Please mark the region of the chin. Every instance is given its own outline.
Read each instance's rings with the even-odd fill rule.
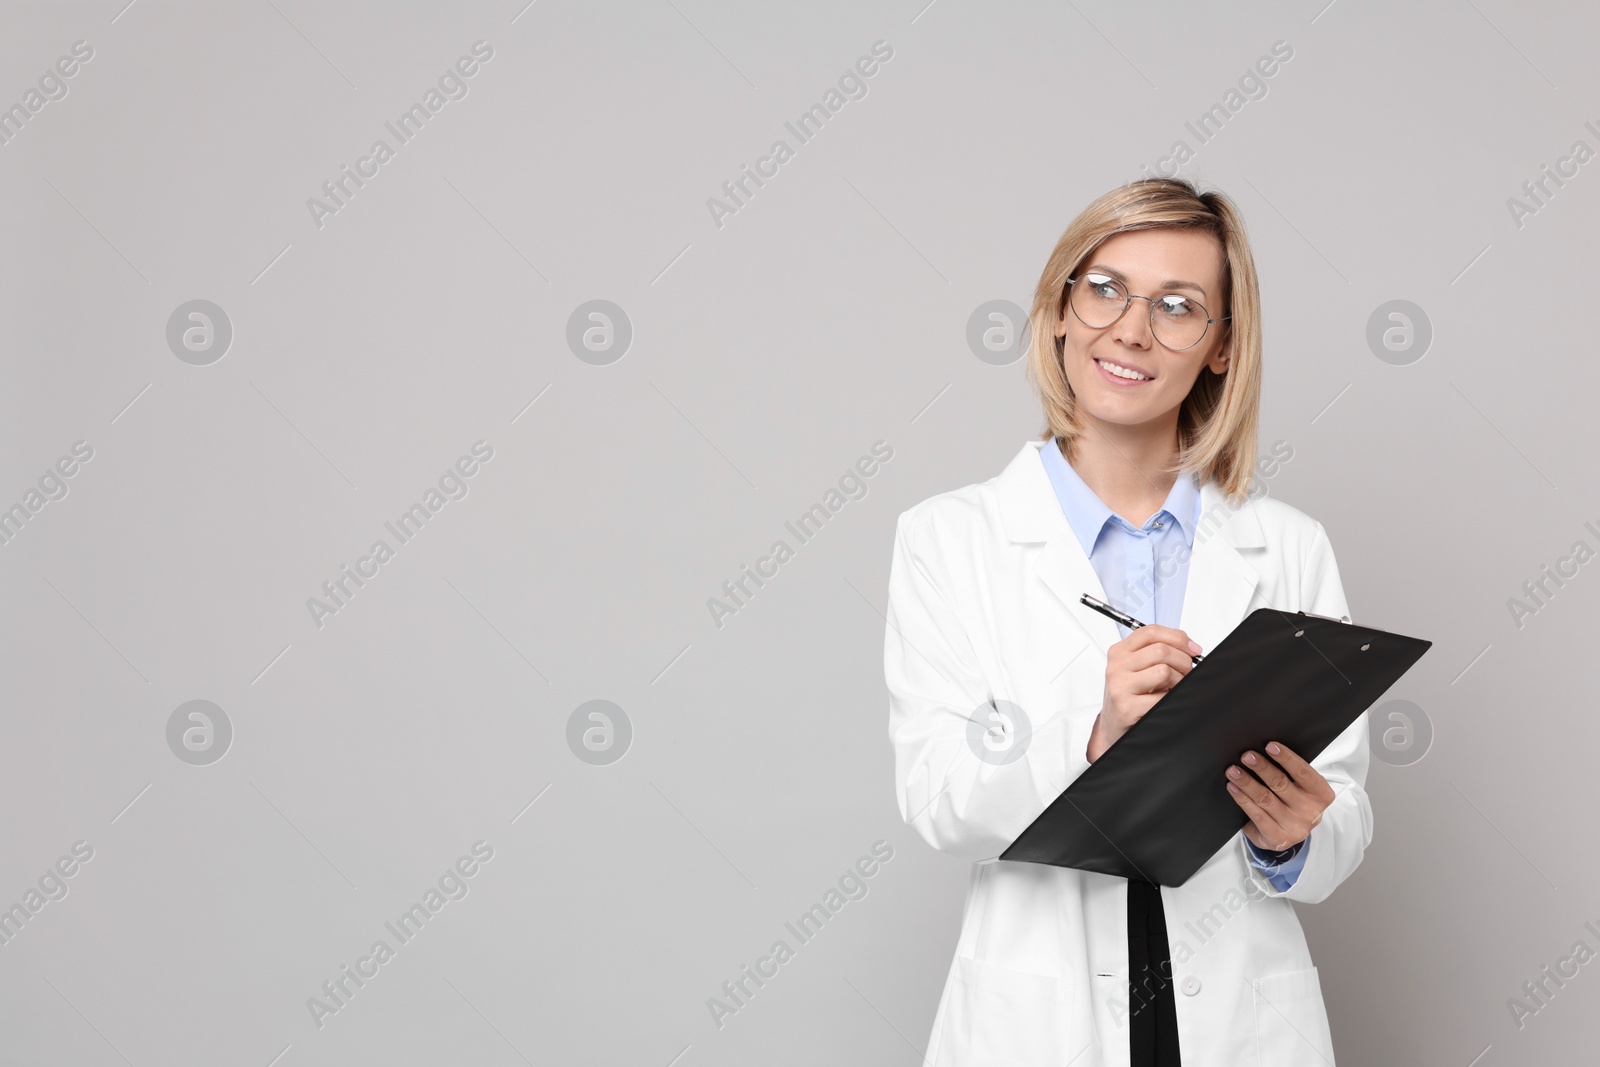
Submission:
[[[1175,406],[1167,404],[1164,399],[1153,395],[1134,399],[1097,392],[1090,394],[1074,390],[1079,407],[1087,414],[1103,423],[1128,426],[1140,425],[1160,419]]]

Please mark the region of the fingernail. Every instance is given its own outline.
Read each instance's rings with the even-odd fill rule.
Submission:
[[[1191,639],[1188,643],[1188,647],[1192,654],[1200,654],[1202,650],[1201,646]]]
[[[1257,763],[1257,757],[1252,753],[1246,753],[1243,758],[1244,762],[1253,765]]]
[[[1268,753],[1275,756],[1280,753],[1280,746],[1275,742],[1267,744],[1266,748]]]
[[[1227,769],[1227,775],[1231,778],[1238,779],[1242,772],[1237,767],[1231,766]]]
[[[1227,789],[1231,792],[1229,793],[1237,794],[1241,791],[1237,787],[1231,783],[1227,783]]]

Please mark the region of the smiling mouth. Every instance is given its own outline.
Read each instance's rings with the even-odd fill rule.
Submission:
[[[1153,380],[1153,376],[1143,374],[1130,368],[1106,360],[1098,359],[1093,360],[1103,372],[1119,381],[1134,382],[1148,381]]]

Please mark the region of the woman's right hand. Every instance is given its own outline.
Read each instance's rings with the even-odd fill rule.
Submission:
[[[1192,656],[1203,651],[1183,630],[1151,624],[1132,630],[1129,636],[1113,644],[1108,651],[1103,707],[1094,724],[1085,754],[1090,764],[1095,761],[1193,668]]]

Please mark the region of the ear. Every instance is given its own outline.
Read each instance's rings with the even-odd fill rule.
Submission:
[[[1231,328],[1226,335],[1224,341],[1208,359],[1206,365],[1214,374],[1221,375],[1227,372],[1231,364],[1231,357],[1233,353],[1233,336]]]

